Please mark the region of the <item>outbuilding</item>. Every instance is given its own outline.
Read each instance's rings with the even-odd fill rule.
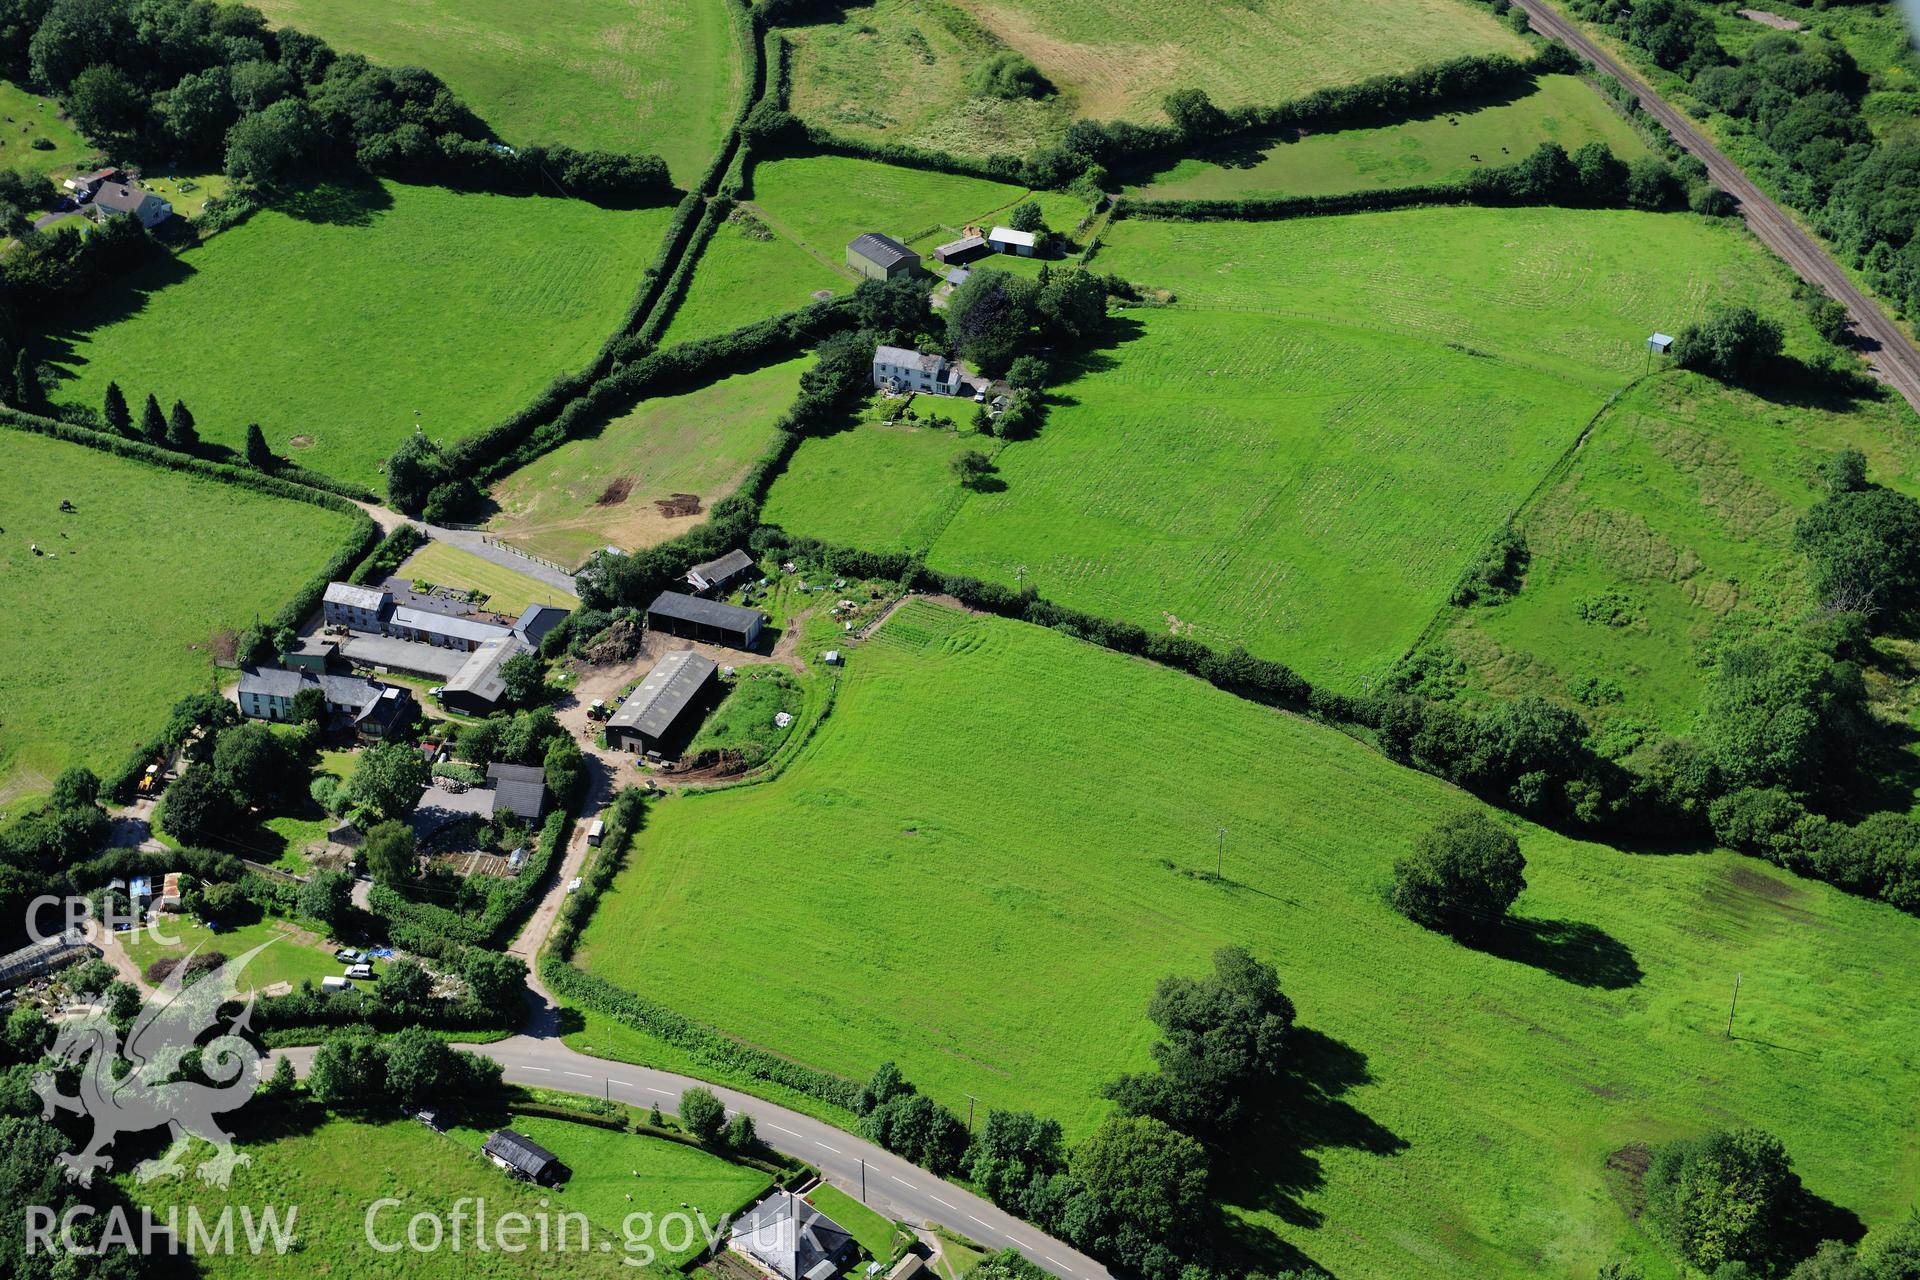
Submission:
[[[693,650],[678,650],[665,654],[608,722],[606,734],[609,748],[633,753],[672,752],[689,739],[717,682],[717,663]]]
[[[483,1146],[483,1153],[510,1176],[545,1186],[552,1186],[569,1176],[570,1171],[554,1154],[525,1136],[510,1129],[501,1129],[491,1134]]]
[[[492,783],[495,795],[495,812],[509,811],[530,824],[537,824],[543,815],[546,791],[543,771],[540,767],[493,763],[488,766],[487,776]]]
[[[754,569],[754,561],[746,550],[736,549],[714,560],[693,566],[683,578],[695,594],[705,595],[723,592]]]
[[[932,255],[942,266],[957,266],[987,256],[995,251],[981,235],[969,235],[937,247]]]
[[[669,591],[660,594],[648,608],[646,618],[648,629],[684,638],[714,643],[745,650],[754,648],[767,616],[756,610]]]
[[[919,256],[902,243],[884,234],[869,232],[857,237],[846,246],[846,265],[866,278],[884,280],[898,276],[911,274],[919,268]]]
[[[329,583],[323,596],[323,620],[328,625],[343,626],[355,631],[379,634],[383,633],[392,605],[392,596],[383,589],[364,587],[336,581]]]
[[[442,705],[450,710],[470,715],[485,716],[498,709],[506,691],[502,672],[507,662],[515,656],[533,651],[527,641],[516,635],[509,634],[484,640],[467,658],[443,687],[439,695]]]
[[[988,232],[987,241],[995,252],[1026,257],[1036,256],[1037,238],[1035,233],[1020,231],[996,225]]]

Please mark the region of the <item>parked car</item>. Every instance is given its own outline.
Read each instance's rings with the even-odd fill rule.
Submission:
[[[341,947],[333,953],[336,960],[342,961],[350,964],[359,962],[361,958],[360,952],[352,948]]]
[[[344,976],[351,980],[372,980],[374,976],[374,970],[372,964],[356,963],[347,968]]]

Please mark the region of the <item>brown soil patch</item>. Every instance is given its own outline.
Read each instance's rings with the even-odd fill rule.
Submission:
[[[308,448],[314,445],[315,439],[310,435],[298,434],[289,438],[287,444],[289,448],[301,449]]]
[[[1804,896],[1804,890],[1746,867],[1736,866],[1728,871],[1727,880],[1735,889],[1774,901],[1788,901]]]
[[[1617,1199],[1630,1218],[1638,1219],[1644,1209],[1645,1201],[1643,1182],[1651,1161],[1651,1149],[1646,1143],[1633,1143],[1616,1150],[1607,1157],[1604,1163],[1606,1178]]]
[[[683,493],[676,493],[667,498],[655,499],[655,505],[663,516],[669,518],[681,518],[699,515],[703,509],[701,501],[698,495]]]
[[[233,662],[236,655],[238,635],[234,629],[228,628],[217,631],[210,636],[207,645],[215,662],[224,664]]]
[[[623,476],[615,479],[607,485],[595,502],[596,506],[603,507],[617,505],[625,502],[629,496],[634,484],[634,478],[630,476]]]

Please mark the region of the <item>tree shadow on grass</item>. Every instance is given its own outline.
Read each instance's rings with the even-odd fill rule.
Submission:
[[[378,215],[392,208],[394,201],[389,191],[380,183],[369,180],[352,182],[327,182],[289,192],[276,197],[269,206],[299,221],[328,225],[360,227],[371,226]]]
[[[1803,1185],[1796,1185],[1786,1198],[1774,1233],[1779,1270],[1783,1274],[1799,1262],[1811,1256],[1824,1240],[1839,1240],[1848,1244],[1858,1244],[1865,1234],[1865,1224],[1854,1212],[1810,1191]]]
[[[1325,1185],[1317,1150],[1343,1148],[1388,1157],[1407,1149],[1408,1143],[1343,1099],[1346,1093],[1373,1080],[1364,1053],[1313,1028],[1295,1026],[1290,1039],[1295,1070],[1288,1085],[1267,1103],[1265,1115],[1253,1125],[1237,1149],[1221,1157],[1215,1169],[1221,1202],[1270,1213],[1293,1226],[1318,1227],[1321,1213],[1302,1204],[1303,1197]],[[1229,1224],[1229,1237],[1256,1252],[1270,1251],[1277,1243],[1263,1233],[1239,1231]]]
[[[1629,948],[1596,926],[1584,922],[1536,920],[1516,917],[1508,919],[1494,933],[1467,944],[1487,954],[1533,967],[1576,985],[1612,990],[1638,985],[1644,975]]]

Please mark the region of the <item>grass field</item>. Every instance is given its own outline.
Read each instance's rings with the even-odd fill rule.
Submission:
[[[805,444],[771,493],[765,517],[794,531],[861,547],[924,550],[935,567],[1034,586],[1050,600],[1286,660],[1310,678],[1356,693],[1388,670],[1446,598],[1457,577],[1612,393],[1642,369],[1646,332],[1683,325],[1715,300],[1748,299],[1794,325],[1794,344],[1812,343],[1780,269],[1732,227],[1665,215],[1439,209],[1258,224],[1118,222],[1094,266],[1175,291],[1178,306],[1122,313],[1108,341],[1064,381],[1039,439],[1007,445],[997,456],[999,492],[962,493],[945,462],[973,439],[863,428]]]
[[[732,492],[749,467],[772,443],[774,424],[796,395],[799,375],[809,361],[805,357],[724,378],[698,390],[646,400],[593,436],[567,442],[494,485],[491,496],[500,509],[486,528],[513,545],[562,564],[575,564],[610,543],[630,552],[678,535],[703,516],[667,516],[656,503],[682,493],[697,496],[703,509]],[[626,497],[600,504],[613,484],[629,481]]]
[[[808,305],[820,291],[843,293],[854,283],[843,273],[792,241],[769,230],[760,239],[732,221],[722,225],[703,249],[695,273],[662,338],[664,346],[725,333],[773,315]]]
[[[474,1200],[483,1200],[490,1224],[516,1211],[537,1224],[543,1213],[557,1239],[556,1214],[579,1211],[566,1197],[511,1180],[451,1135],[437,1134],[409,1118],[378,1122],[324,1116],[313,1108],[275,1122],[254,1115],[254,1108],[240,1114],[267,1130],[241,1142],[252,1162],[236,1171],[230,1188],[210,1187],[189,1173],[139,1186],[123,1176],[122,1185],[137,1203],[152,1205],[163,1219],[168,1206],[193,1207],[210,1223],[228,1205],[252,1207],[296,1208],[297,1249],[254,1256],[245,1250],[198,1257],[196,1265],[209,1280],[255,1280],[259,1277],[353,1276],[384,1280],[487,1280],[633,1276],[657,1280],[676,1274],[663,1266],[642,1269],[624,1264],[618,1231],[594,1227],[583,1251],[578,1227],[568,1227],[568,1250],[537,1248],[538,1232],[517,1238],[527,1248],[513,1253],[474,1247]],[[446,1234],[438,1251],[406,1248],[409,1219],[422,1212],[437,1218]],[[381,1251],[368,1242],[368,1215],[374,1203],[388,1197],[402,1203],[381,1208],[371,1221],[374,1238],[398,1250]],[[450,1220],[457,1204],[465,1215],[463,1249],[452,1249]],[[187,1159],[201,1160],[210,1149],[197,1145]],[[420,1239],[433,1239],[423,1225]]]
[[[1608,411],[1565,473],[1543,491],[1518,522],[1531,554],[1523,591],[1501,605],[1450,611],[1431,648],[1461,664],[1459,674],[1472,690],[1506,696],[1535,691],[1575,702],[1580,691],[1600,718],[1686,733],[1717,649],[1732,639],[1794,623],[1816,607],[1790,543],[1793,523],[1822,493],[1815,467],[1847,443],[1866,451],[1874,480],[1912,492],[1920,488],[1920,443],[1905,405],[1873,401],[1811,405],[1773,403],[1694,375],[1676,374],[1642,383]]]
[[[805,1200],[848,1231],[859,1245],[873,1257],[883,1262],[890,1258],[896,1230],[891,1222],[864,1204],[829,1184],[823,1182],[805,1196]]]
[[[691,0],[575,0],[563,6],[532,6],[505,0],[266,0],[260,7],[272,21],[318,34],[342,51],[355,51],[389,65],[421,65],[437,75],[504,139],[513,144],[550,143],[663,156],[681,186],[693,184],[708,164],[737,108],[742,89],[741,68],[724,5]]]
[[[479,590],[488,596],[484,607],[492,612],[516,617],[534,602],[569,608],[577,607],[577,597],[533,577],[482,558],[474,553],[441,541],[430,541],[406,560],[398,571],[401,576],[430,581],[434,584]]]
[[[276,612],[303,582],[321,570],[352,530],[348,518],[322,509],[118,458],[95,450],[13,430],[0,433],[0,603],[10,620],[0,639],[0,809],[19,796],[45,791],[58,771],[71,763],[109,770],[160,727],[174,701],[211,683],[209,647],[215,633]],[[56,510],[62,498],[74,502],[74,513]]]
[[[195,952],[219,951],[231,962],[258,946],[271,943],[238,975],[240,990],[260,991],[283,981],[296,987],[305,979],[317,985],[322,977],[343,973],[344,966],[333,957],[325,939],[287,920],[269,917],[254,923],[211,930],[186,916],[167,916],[163,925],[175,940],[163,944],[145,930],[119,935],[128,956],[143,970],[157,961],[182,959]]]
[[[1606,144],[1624,161],[1650,154],[1637,132],[1598,92],[1573,75],[1542,76],[1525,96],[1463,111],[1455,111],[1383,126],[1253,140],[1212,155],[1184,158],[1130,190],[1145,199],[1239,199],[1328,194],[1440,182],[1459,178],[1478,167],[1511,163],[1549,140],[1570,151],[1595,140]]]
[[[506,1119],[509,1126],[555,1153],[573,1172],[559,1190],[548,1192],[559,1209],[584,1212],[595,1227],[618,1240],[629,1214],[699,1213],[712,1230],[752,1202],[772,1184],[770,1175],[676,1142],[545,1117],[517,1114]],[[454,1139],[477,1153],[493,1127],[455,1129],[449,1132]],[[660,1255],[662,1267],[678,1265],[699,1251],[699,1247]]]
[[[1364,7],[1336,7],[1317,0],[1278,0],[1234,6],[1128,0],[937,0],[927,3],[882,0],[873,6],[849,8],[842,23],[794,28],[793,108],[802,116],[839,132],[977,154],[1029,152],[1076,116],[1162,121],[1161,101],[1170,90],[1204,88],[1219,104],[1274,103],[1320,88],[1467,53],[1524,51],[1525,45],[1483,10],[1450,0],[1398,0]],[[1027,56],[1060,92],[1043,101],[1010,103],[973,97],[970,78],[975,66],[1003,46]]]
[[[0,166],[32,174],[65,176],[65,172],[97,158],[99,154],[62,115],[58,103],[32,93],[11,81],[0,80]],[[54,144],[50,149],[35,148],[34,141],[43,139]]]
[[[558,374],[586,364],[628,307],[639,273],[655,253],[669,210],[609,211],[571,200],[508,197],[388,183],[349,190],[328,189],[311,197],[312,217],[270,211],[134,275],[124,289],[101,289],[75,310],[47,356],[68,377],[55,398],[98,407],[106,381],[116,380],[136,407],[150,391],[166,406],[179,397],[194,411],[202,437],[240,448],[248,422],[260,422],[271,447],[308,467],[377,488],[379,461],[415,424],[446,440],[488,427],[520,408]]]
[[[1202,971],[1212,947],[1242,942],[1276,965],[1306,1027],[1300,1060],[1321,1094],[1293,1117],[1300,1154],[1284,1151],[1227,1197],[1245,1217],[1343,1276],[1586,1276],[1618,1247],[1641,1248],[1602,1171],[1610,1152],[1720,1123],[1757,1123],[1782,1136],[1811,1188],[1882,1228],[1904,1217],[1920,1184],[1920,1148],[1905,1121],[1920,1074],[1920,921],[1730,854],[1639,857],[1517,825],[1529,864],[1516,927],[1490,951],[1467,950],[1396,917],[1380,898],[1391,861],[1434,819],[1474,803],[1429,777],[1391,766],[1347,737],[1046,631],[912,603],[852,654],[833,718],[773,782],[660,802],[584,938],[590,967],[748,1040],[857,1077],[888,1057],[943,1103],[1035,1107],[1082,1136],[1101,1114],[1100,1083],[1148,1061],[1145,1003],[1159,976]],[[738,867],[784,887],[739,910]],[[1723,1035],[1733,972],[1745,976],[1735,1038]],[[1226,828],[1223,881],[1188,874],[1213,868],[1217,828]],[[916,929],[895,929],[903,900],[923,904]]]

